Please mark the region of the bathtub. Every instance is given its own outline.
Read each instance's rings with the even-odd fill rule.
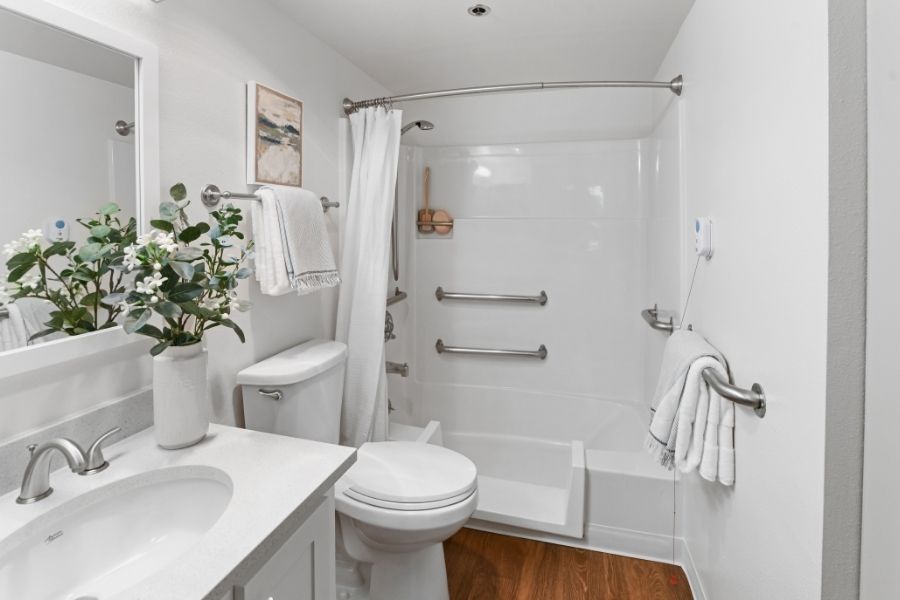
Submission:
[[[430,433],[420,436],[420,441],[440,443],[467,456],[476,464],[479,474],[479,505],[470,527],[646,558],[672,559],[672,534],[679,535],[675,527],[674,502],[677,484],[672,473],[657,465],[643,448],[648,414],[637,407],[585,397],[553,397],[540,393],[457,386],[430,386],[429,392],[413,405],[420,410],[412,422],[425,422]],[[423,428],[411,427],[403,439],[414,439]]]

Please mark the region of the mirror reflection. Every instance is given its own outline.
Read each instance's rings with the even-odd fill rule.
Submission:
[[[0,353],[117,325],[121,310],[101,300],[123,283],[118,268],[125,247],[136,235],[135,217],[139,200],[135,148],[135,62],[134,58],[49,26],[0,9],[0,74],[6,82],[0,101],[0,181],[3,187],[4,218],[0,222]]]

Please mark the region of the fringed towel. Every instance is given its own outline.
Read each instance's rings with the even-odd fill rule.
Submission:
[[[256,247],[256,276],[264,295],[281,295],[293,290],[299,294],[307,294],[325,288],[339,285],[341,280],[337,270],[328,235],[320,200],[311,192],[298,188],[264,186],[258,192],[262,201],[253,204],[253,228]]]
[[[670,337],[664,352],[660,374],[651,409],[652,416],[646,444],[659,463],[669,469],[677,467],[684,473],[698,468],[701,476],[710,481],[719,481],[725,485],[734,484],[734,455],[733,442],[734,410],[733,403],[720,397],[702,378],[702,371],[709,368],[717,371],[727,379],[727,370],[723,356],[701,336],[693,331],[677,331]]]

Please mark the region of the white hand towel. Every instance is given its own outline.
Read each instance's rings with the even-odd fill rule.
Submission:
[[[677,467],[685,473],[700,468],[700,474],[706,479],[732,485],[734,481],[733,424],[733,403],[719,397],[702,378],[702,372],[710,367],[727,378],[724,358],[703,337],[692,331],[677,331],[670,337],[664,353],[660,375],[652,406],[653,414],[646,442],[648,448],[662,465],[670,469]]]
[[[254,202],[252,208],[256,277],[264,294],[273,296],[285,294],[293,290],[300,295],[339,285],[340,281],[329,239],[320,201],[312,192],[297,188],[265,186],[259,189],[260,202]]]
[[[255,275],[263,294],[274,296],[282,295],[292,291],[287,274],[279,218],[278,198],[273,188],[261,188],[258,192],[261,201],[251,203],[252,226],[254,239],[255,265]]]
[[[341,283],[329,239],[321,202],[317,196],[310,191],[298,188],[279,187],[276,192],[284,260],[289,284],[298,294],[307,294],[328,287],[335,287]]]

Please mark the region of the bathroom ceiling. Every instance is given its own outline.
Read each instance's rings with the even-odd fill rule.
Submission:
[[[467,11],[475,0],[346,0],[340,1],[270,0],[296,17],[297,21],[396,94],[447,88],[532,81],[595,79],[652,79],[694,1],[689,0],[481,0],[493,10],[485,17],[471,17]]]

